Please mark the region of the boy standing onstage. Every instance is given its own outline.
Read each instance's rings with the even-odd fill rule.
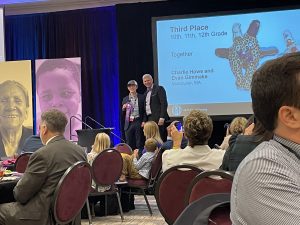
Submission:
[[[154,138],[150,138],[146,140],[145,144],[146,154],[145,152],[139,160],[138,159],[138,149],[135,149],[132,155],[124,154],[122,154],[123,162],[123,167],[122,174],[120,178],[120,181],[125,181],[127,176],[128,177],[134,179],[149,179],[149,172],[151,168],[151,163],[155,156],[155,152],[158,148],[157,147],[157,142]]]

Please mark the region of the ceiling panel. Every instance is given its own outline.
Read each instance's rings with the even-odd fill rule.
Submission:
[[[62,11],[69,10],[85,8],[89,8],[121,4],[132,3],[143,2],[166,1],[164,0],[0,0],[1,4],[5,4],[5,14],[7,15],[26,14],[44,12]]]

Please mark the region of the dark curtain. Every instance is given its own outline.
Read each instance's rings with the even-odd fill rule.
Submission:
[[[115,7],[104,7],[100,8],[88,9],[70,11],[27,15],[11,16],[5,17],[6,61],[17,60],[31,60],[47,58],[56,58],[81,57],[82,73],[82,102],[83,118],[89,116],[95,119],[107,127],[115,127],[114,131],[119,137],[120,133],[120,113],[118,59],[116,19],[116,11]],[[89,124],[96,128],[100,127],[90,121]],[[34,60],[32,64],[34,72]],[[114,142],[120,142],[116,138]],[[34,89],[36,84],[33,84]]]
[[[153,74],[154,68],[153,59],[152,38],[151,21],[152,17],[157,17],[174,15],[193,14],[199,14],[203,13],[203,15],[214,14],[225,11],[238,11],[242,13],[243,11],[248,10],[254,11],[258,8],[264,8],[290,6],[299,5],[299,1],[295,0],[279,1],[263,0],[259,1],[253,0],[246,0],[242,1],[238,0],[226,0],[228,1],[218,0],[203,1],[197,0],[172,0],[174,1],[155,2],[131,4],[117,5],[118,42],[119,44],[119,62],[120,84],[120,93],[122,96],[127,95],[126,82],[131,79],[135,79],[139,84],[139,90],[142,94],[145,90],[145,89],[142,83],[142,75],[145,73]],[[225,134],[224,124],[231,121],[234,116],[213,118],[214,122],[214,130],[209,144],[212,146],[216,143],[220,144],[222,141]]]

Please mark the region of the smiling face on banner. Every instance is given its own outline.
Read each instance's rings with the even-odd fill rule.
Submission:
[[[26,98],[26,94],[22,88],[16,85],[19,83],[12,81],[7,81],[0,85],[0,124],[2,128],[9,129],[20,129],[26,119],[27,119],[28,115],[28,105]]]

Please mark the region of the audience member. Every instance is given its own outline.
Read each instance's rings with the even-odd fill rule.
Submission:
[[[173,121],[167,128],[167,132],[168,136],[167,137],[167,141],[164,142],[161,147],[162,151],[172,149],[173,147],[173,141],[171,135],[171,130],[172,126],[176,124],[176,123],[180,121]],[[183,134],[183,136],[180,147],[182,149],[186,147],[188,143],[188,142],[185,136]]]
[[[171,135],[174,141],[173,150],[165,151],[162,156],[162,167],[163,171],[165,171],[173,166],[187,164],[195,166],[201,169],[206,170],[217,169],[221,164],[225,151],[222,150],[212,149],[208,146],[208,140],[210,139],[213,129],[213,124],[211,118],[204,112],[196,110],[192,110],[189,115],[185,117],[184,122],[184,129],[185,135],[188,140],[188,145],[185,149],[180,149],[180,145],[182,141],[183,133],[178,131],[174,125],[172,126],[171,131]]]
[[[267,142],[263,142],[244,159],[239,166],[235,174],[233,184],[231,196],[231,219],[233,224],[238,225],[255,225],[259,224],[278,225],[286,224],[293,225],[298,225],[300,220],[300,181],[299,177],[300,165],[300,52],[285,55],[281,57],[267,62],[254,73],[251,86],[252,105],[254,113],[257,118],[267,130],[274,133],[273,139]]]
[[[168,105],[166,93],[165,89],[161,86],[160,86],[153,84],[153,79],[151,75],[149,74],[144,74],[143,77],[143,83],[147,89],[147,90],[144,95],[145,95],[145,100],[146,102],[145,107],[146,117],[146,121],[153,121],[157,123],[159,127],[160,134],[163,140],[165,141],[167,136],[166,131],[166,120],[169,120],[169,116],[167,111]]]
[[[86,157],[82,148],[66,140],[63,135],[66,126],[68,122],[66,117],[62,112],[53,109],[42,113],[40,124],[40,135],[42,142],[45,146],[41,148],[31,155],[28,165],[24,174],[14,189],[14,195],[16,202],[1,204],[0,207],[0,224],[4,225],[8,224],[12,225],[33,225],[50,224],[52,220],[50,212],[53,201],[53,194],[57,186],[60,179],[64,173],[70,166],[79,161],[85,161]],[[80,216],[76,223],[76,224],[80,224]]]
[[[28,92],[24,86],[20,83],[16,81],[11,80],[7,80],[0,84],[0,123],[0,157],[13,157],[17,154],[21,154],[21,148],[24,142],[27,137],[33,134],[32,128],[28,128],[23,125],[24,121],[27,119],[28,115],[29,105],[30,107]]]
[[[145,101],[144,96],[138,93],[137,92],[138,85],[136,81],[134,80],[130,80],[127,84],[128,92],[129,90],[129,95],[123,98],[122,103],[122,110],[124,113],[125,122],[124,123],[124,128],[126,140],[126,143],[133,149],[137,149],[135,148],[142,149],[143,147],[143,141],[144,139],[142,135],[142,122],[144,118],[145,113],[145,109],[144,107]]]
[[[93,144],[91,152],[87,154],[87,161],[91,166],[94,160],[98,155],[100,153],[104,150],[110,148],[111,143],[109,135],[108,135],[105,133],[98,133],[95,138],[94,144]],[[109,184],[108,186],[98,186],[97,190],[100,192],[103,192],[110,189],[111,188]],[[95,190],[96,188],[96,184],[93,180],[92,182],[92,186]]]
[[[41,139],[39,135],[32,135],[28,137],[25,141],[22,147],[22,152],[20,153],[29,152],[34,152],[40,148],[44,146],[42,143]]]
[[[145,143],[145,147],[146,151],[139,160],[137,160],[138,156],[138,149],[134,150],[133,154],[131,155],[126,154],[122,154],[123,160],[123,166],[122,175],[120,179],[120,181],[125,181],[127,176],[128,177],[134,179],[149,179],[149,173],[151,168],[151,164],[155,156],[155,152],[158,148],[157,147],[157,141],[153,138],[148,138]]]
[[[230,124],[230,125],[227,126],[226,135],[221,145],[220,146],[221,149],[226,150],[229,146],[229,140],[234,134],[235,138],[234,136],[235,139],[237,135],[243,133],[245,128],[246,122],[247,124],[247,119],[244,117],[237,117],[235,118],[234,118]]]
[[[160,148],[163,143],[162,139],[161,138],[158,125],[153,121],[149,121],[145,123],[144,128],[144,135],[146,140],[150,138],[154,138],[155,139],[157,143],[157,147]],[[146,151],[145,148],[142,152],[143,155]]]
[[[273,136],[272,132],[267,131],[263,126],[257,119],[255,123],[256,124],[252,123],[246,127],[244,133],[237,136],[237,137],[234,141],[234,143],[230,144],[224,156],[222,164],[220,168],[220,169],[230,171],[236,171],[237,168],[243,159],[262,142],[265,141],[269,141],[272,137]]]

